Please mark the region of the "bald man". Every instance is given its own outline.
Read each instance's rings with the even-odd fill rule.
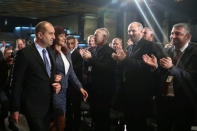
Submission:
[[[125,89],[125,100],[124,104],[126,121],[127,121],[127,130],[130,131],[147,131],[148,129],[146,122],[146,121],[148,117],[151,112],[152,107],[151,102],[152,102],[152,98],[155,92],[155,82],[156,80],[154,75],[153,77],[153,72],[154,68],[151,68],[143,61],[142,56],[145,54],[155,54],[156,57],[160,58],[164,56],[162,50],[157,44],[153,44],[153,42],[143,39],[143,27],[141,23],[137,22],[132,22],[128,27],[128,34],[129,38],[134,42],[133,47],[131,51],[130,55],[126,55],[123,51],[116,54],[113,54],[113,58],[121,62],[123,66],[123,82]]]

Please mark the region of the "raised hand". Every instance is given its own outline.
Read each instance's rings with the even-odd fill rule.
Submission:
[[[112,57],[114,60],[123,61],[126,57],[126,53],[122,50],[118,50],[117,53],[112,53]]]
[[[169,57],[165,58],[160,59],[160,63],[161,67],[166,68],[164,69],[169,69],[173,67],[172,59]]]
[[[83,59],[87,60],[91,58],[92,58],[91,52],[90,52],[86,49],[80,49],[80,53]]]
[[[142,58],[144,62],[152,67],[157,68],[158,66],[157,59],[153,54],[150,56],[146,54],[142,56]]]
[[[80,49],[79,52],[82,58],[84,56],[85,50],[86,49]]]

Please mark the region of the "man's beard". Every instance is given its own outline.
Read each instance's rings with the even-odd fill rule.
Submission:
[[[130,36],[130,38],[134,43],[138,41],[138,37],[136,36]]]

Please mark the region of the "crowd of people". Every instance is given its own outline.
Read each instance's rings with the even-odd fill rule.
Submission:
[[[112,123],[111,114],[112,109],[122,113],[124,116],[116,121],[121,127],[115,130],[124,131],[190,131],[194,120],[197,106],[197,44],[190,41],[191,37],[190,28],[188,24],[184,23],[176,23],[172,28],[170,38],[170,44],[163,46],[154,40],[154,32],[149,28],[144,26],[138,22],[133,22],[128,25],[128,36],[127,47],[123,49],[123,42],[121,38],[115,37],[110,44],[108,40],[110,34],[107,28],[99,28],[91,35],[87,38],[88,48],[79,48],[77,39],[71,35],[67,35],[63,28],[59,26],[53,26],[50,22],[42,21],[36,25],[35,30],[36,36],[32,45],[26,45],[23,39],[16,39],[16,50],[11,47],[6,47],[6,43],[2,41],[2,47],[0,47],[0,111],[0,128],[5,128],[4,119],[9,116],[9,127],[14,130],[17,130],[16,124],[20,121],[20,113],[26,117],[30,131],[80,131],[81,112],[80,111],[81,101],[87,102],[90,106],[89,112],[92,119],[91,127],[93,131],[110,131]],[[155,128],[151,128],[151,120],[154,120]]]

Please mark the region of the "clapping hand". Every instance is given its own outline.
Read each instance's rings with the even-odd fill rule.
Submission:
[[[80,49],[80,51],[79,51],[81,56],[82,56],[83,59],[87,60],[91,58],[92,58],[91,52],[86,49]]]
[[[121,49],[119,50],[117,50],[116,53],[112,53],[112,57],[114,60],[123,61],[126,57],[126,53]]]
[[[165,58],[160,59],[160,63],[161,67],[166,68],[164,69],[169,69],[173,67],[172,59],[169,57]]]
[[[157,68],[158,66],[157,59],[153,54],[150,56],[146,54],[142,56],[142,58],[144,62],[152,67]]]

